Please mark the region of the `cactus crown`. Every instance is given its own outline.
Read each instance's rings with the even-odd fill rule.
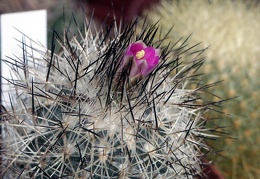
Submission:
[[[3,130],[2,139],[2,166],[1,175],[5,177],[40,178],[177,178],[191,178],[202,174],[201,159],[210,148],[204,144],[203,139],[214,137],[210,129],[205,129],[206,120],[203,116],[215,104],[202,100],[200,93],[204,87],[200,84],[199,75],[195,73],[205,59],[197,57],[203,50],[194,52],[186,47],[186,41],[176,48],[176,44],[163,46],[163,39],[154,42],[154,38],[160,28],[156,25],[143,24],[142,29],[138,34],[135,26],[140,22],[136,20],[125,26],[124,30],[120,31],[112,25],[104,28],[98,32],[92,32],[90,25],[86,20],[83,32],[79,30],[77,35],[71,33],[67,28],[63,38],[54,31],[50,50],[40,51],[21,41],[24,57],[6,61],[17,78],[7,79],[11,87],[10,92],[9,106],[2,106],[2,118],[1,125]],[[147,75],[140,75],[132,80],[129,76],[132,68],[132,61],[123,65],[122,60],[128,46],[137,41],[141,41],[148,46],[160,50],[160,60],[156,67]],[[42,54],[42,58],[34,58],[34,51]],[[196,84],[196,88],[192,89],[190,84]]]

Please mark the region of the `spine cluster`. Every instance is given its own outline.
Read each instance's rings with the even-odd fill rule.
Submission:
[[[206,119],[203,115],[211,110],[215,103],[205,101],[200,95],[207,86],[200,85],[200,77],[196,72],[205,60],[199,57],[200,51],[195,52],[186,48],[185,42],[177,47],[175,43],[164,46],[162,44],[163,38],[155,42],[154,38],[158,31],[158,26],[143,24],[141,32],[137,33],[136,27],[139,22],[137,20],[128,24],[123,31],[119,31],[112,25],[99,32],[90,31],[89,24],[76,35],[71,33],[67,30],[62,38],[54,30],[51,49],[42,52],[42,58],[34,57],[33,52],[38,50],[22,42],[23,58],[6,61],[17,78],[7,80],[11,86],[10,93],[9,106],[2,106],[1,121],[2,132],[1,171],[2,178],[190,178],[203,176],[202,168],[202,160],[207,152],[211,150],[204,142],[204,138],[213,138],[212,129],[205,128]],[[160,50],[160,60],[158,64],[148,75],[130,79],[131,64],[121,65],[128,46],[137,41]],[[192,84],[197,87],[191,88]]]

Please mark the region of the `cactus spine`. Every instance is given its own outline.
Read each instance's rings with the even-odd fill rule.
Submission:
[[[67,29],[63,38],[54,32],[51,49],[42,52],[42,58],[34,58],[32,51],[38,51],[32,47],[22,43],[24,55],[22,59],[13,59],[13,61],[7,61],[18,80],[8,79],[11,87],[10,92],[10,106],[2,107],[2,119],[1,124],[3,131],[1,144],[3,148],[1,156],[3,158],[1,174],[5,178],[11,177],[34,178],[191,178],[203,175],[202,170],[202,159],[207,151],[211,150],[204,142],[203,138],[215,138],[212,129],[205,128],[206,119],[202,115],[212,110],[214,103],[205,101],[199,96],[205,86],[200,84],[199,76],[196,72],[204,62],[203,58],[198,57],[201,51],[194,52],[186,47],[184,43],[179,46],[173,45],[162,46],[162,39],[155,41],[154,37],[158,30],[156,25],[143,24],[141,33],[137,33],[136,27],[140,21],[136,20],[128,24],[121,33],[116,27],[109,26],[107,31],[92,32],[86,20],[83,33],[80,29],[77,35],[73,34]],[[129,79],[129,66],[124,66],[121,72],[121,61],[126,49],[129,44],[141,40],[147,45],[160,49],[160,63],[150,74],[131,81]],[[196,88],[189,88],[192,83]]]

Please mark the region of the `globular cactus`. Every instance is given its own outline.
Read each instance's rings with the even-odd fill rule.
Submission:
[[[233,100],[229,101],[222,111],[227,114],[231,114],[229,120],[221,120],[222,126],[226,126],[227,131],[234,139],[228,138],[220,143],[213,143],[212,145],[220,150],[225,150],[221,153],[224,157],[218,156],[216,160],[220,169],[226,178],[258,178],[260,170],[260,140],[259,136],[260,126],[260,103],[259,58],[260,54],[259,45],[260,34],[259,33],[260,7],[257,1],[245,1],[241,0],[237,1],[226,0],[205,1],[201,0],[191,1],[178,1],[173,0],[162,3],[160,6],[155,7],[155,13],[150,12],[148,17],[150,22],[156,22],[159,18],[162,29],[166,29],[170,27],[169,20],[174,23],[174,31],[168,35],[174,39],[191,34],[190,42],[196,43],[201,42],[200,47],[210,47],[205,53],[207,60],[202,68],[200,72],[205,74],[204,79],[205,83],[210,83],[214,81],[225,80],[213,89],[214,93],[225,98],[232,98],[237,97]],[[164,35],[168,32],[165,30]],[[218,114],[215,118],[219,118]]]
[[[84,30],[72,35],[67,28],[64,35],[60,36],[54,32],[50,50],[42,51],[22,42],[24,57],[6,61],[17,78],[7,79],[10,85],[9,98],[4,102],[9,102],[10,106],[2,106],[1,121],[2,132],[1,141],[2,148],[1,155],[2,159],[1,174],[2,178],[189,178],[204,177],[202,160],[211,149],[204,143],[204,138],[215,138],[214,129],[205,127],[205,123],[209,121],[202,115],[211,111],[216,103],[204,100],[201,95],[206,87],[200,83],[200,75],[195,73],[205,60],[198,55],[203,51],[194,51],[187,49],[185,43],[179,46],[173,45],[162,46],[163,39],[155,41],[154,37],[158,30],[158,26],[143,24],[141,33],[136,32],[137,20],[128,24],[121,32],[117,27],[109,26],[97,32],[91,30],[88,21],[85,21]],[[41,58],[34,57],[34,51],[43,54]],[[197,88],[187,88],[193,84]]]

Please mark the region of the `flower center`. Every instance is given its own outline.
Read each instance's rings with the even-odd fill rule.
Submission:
[[[143,58],[145,54],[145,51],[143,50],[139,51],[138,51],[135,56],[137,56],[135,57],[139,60]]]

